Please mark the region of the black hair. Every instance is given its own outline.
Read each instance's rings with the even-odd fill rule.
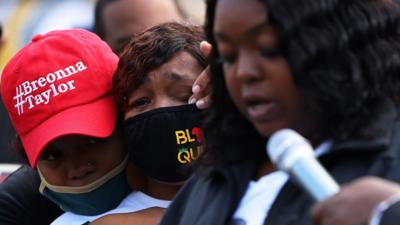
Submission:
[[[341,141],[353,138],[370,138],[376,135],[367,128],[382,112],[380,103],[385,99],[396,102],[399,95],[400,49],[400,7],[391,1],[373,0],[261,0],[265,5],[268,17],[266,22],[273,27],[277,34],[279,46],[291,69],[294,81],[305,101],[305,110],[317,125],[317,132],[325,138]],[[222,68],[218,61],[218,53],[213,35],[213,25],[217,0],[208,0],[207,5],[206,35],[213,46],[210,61],[212,76],[212,104],[205,125],[205,150],[201,162],[214,165],[230,163],[264,154],[264,145],[255,130],[238,111],[230,98],[225,85]],[[226,142],[236,147],[236,151],[226,147]]]
[[[103,12],[106,6],[115,1],[118,1],[116,0],[98,0],[96,3],[94,17],[94,26],[93,31],[102,39],[104,39],[105,35],[104,21],[103,18]]]

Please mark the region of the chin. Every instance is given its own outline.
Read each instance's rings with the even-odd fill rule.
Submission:
[[[262,137],[269,138],[272,134],[281,129],[288,128],[288,126],[281,123],[273,122],[267,122],[269,123],[257,124],[253,124],[257,131]]]

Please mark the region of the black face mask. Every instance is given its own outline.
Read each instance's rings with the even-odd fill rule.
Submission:
[[[202,150],[203,133],[199,127],[201,120],[201,111],[194,105],[188,105],[160,108],[145,112],[127,120],[124,122],[126,139],[128,143],[128,149],[131,160],[148,176],[160,181],[167,182],[181,182],[187,179],[190,175],[188,165],[199,156]]]

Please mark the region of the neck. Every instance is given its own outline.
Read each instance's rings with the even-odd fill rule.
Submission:
[[[176,184],[176,183],[171,184],[169,183],[164,183],[150,178],[147,179],[147,184],[143,192],[152,197],[163,200],[172,200],[177,192],[178,192],[183,183]]]
[[[274,165],[270,162],[268,161],[263,163],[258,167],[258,168],[254,177],[254,180],[257,180],[265,175],[266,175],[272,172],[276,171],[276,169]]]

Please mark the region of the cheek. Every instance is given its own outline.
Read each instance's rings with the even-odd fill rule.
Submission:
[[[292,92],[292,97],[290,98],[289,107],[291,107],[290,113],[291,111],[292,115],[292,119],[294,124],[294,128],[298,129],[302,129],[300,128],[305,125],[305,121],[309,120],[308,119],[304,111],[304,101],[302,97],[297,89],[294,89]]]
[[[185,89],[180,89],[179,91],[172,93],[168,93],[164,94],[161,96],[159,96],[158,100],[160,101],[161,107],[167,107],[178,106],[187,104],[189,97],[190,97],[189,94],[184,95],[181,93],[185,93]],[[190,92],[188,90],[186,93],[190,93],[191,95],[191,88],[190,90],[189,88]],[[153,109],[158,108],[160,107],[156,107]]]
[[[116,149],[115,147],[114,152],[110,151],[105,152],[101,155],[97,154],[90,158],[94,161],[91,161],[95,164],[96,169],[99,174],[103,175],[107,173],[119,165],[120,165],[123,160],[125,156],[126,155],[121,153],[123,152]]]
[[[280,100],[284,109],[284,114],[287,119],[287,124],[293,128],[297,127],[302,120],[304,120],[304,104],[303,99],[299,90],[294,82],[291,74],[288,72],[286,73],[282,73],[282,77],[279,80],[279,82],[276,82],[276,86],[281,88],[278,89],[280,94],[281,98]]]
[[[119,136],[114,138],[111,142],[106,145],[105,148],[104,155],[100,158],[103,163],[101,164],[108,165],[112,168],[120,164],[124,158],[126,156],[127,152],[122,135],[123,134],[115,134]]]
[[[241,94],[241,83],[239,79],[235,76],[235,71],[233,67],[234,66],[224,66],[224,81],[228,92],[233,102],[242,114],[245,115],[246,110],[244,108],[244,103]]]
[[[136,116],[138,113],[138,112],[132,109],[127,109],[129,110],[125,111],[123,117],[124,115],[124,120],[125,120],[132,117]]]
[[[37,166],[40,170],[43,176],[49,184],[61,186],[65,186],[65,174],[61,166],[60,165],[56,167],[46,165],[48,164],[46,163],[42,163],[39,161]]]
[[[282,77],[278,86],[281,87],[280,91],[286,104],[285,103],[286,106],[292,113],[297,114],[302,111],[303,105],[303,100],[301,94],[299,90],[294,82],[292,75],[289,73],[284,73]]]

